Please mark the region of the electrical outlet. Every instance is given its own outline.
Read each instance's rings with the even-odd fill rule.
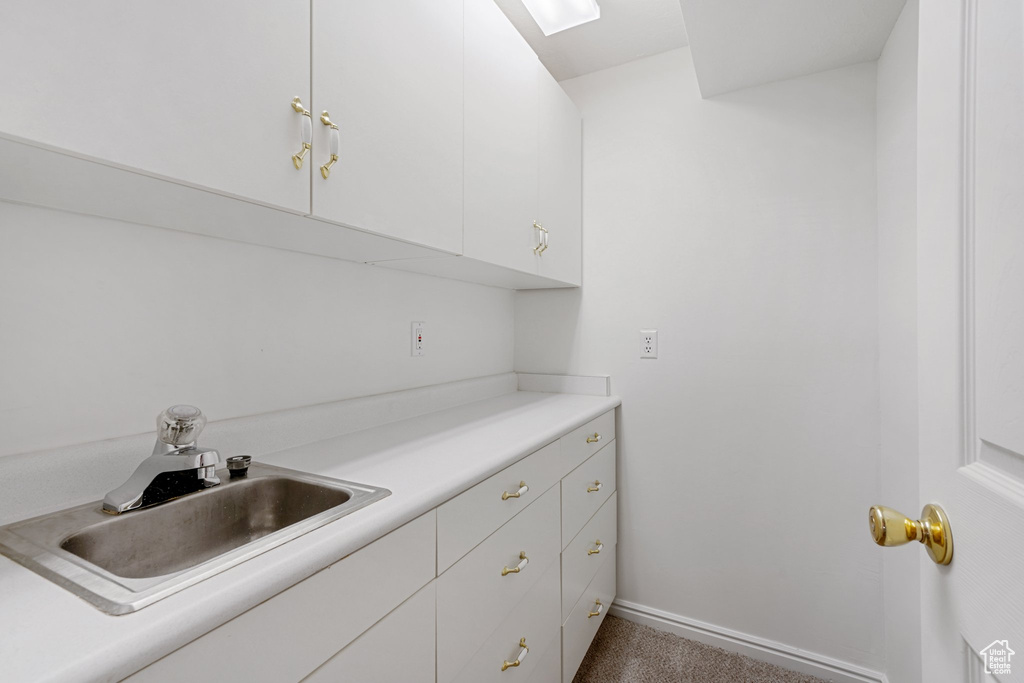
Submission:
[[[658,355],[658,331],[654,329],[640,330],[640,358],[644,358],[657,359]]]
[[[425,356],[425,322],[413,322],[411,333],[411,356]]]

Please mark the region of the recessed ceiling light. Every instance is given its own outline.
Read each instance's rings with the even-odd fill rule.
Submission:
[[[546,37],[555,33],[598,19],[600,15],[600,9],[596,0],[523,0],[524,4]]]

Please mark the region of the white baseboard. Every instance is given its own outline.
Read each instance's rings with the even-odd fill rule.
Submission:
[[[615,600],[608,614],[709,645],[714,646],[801,673],[814,676],[837,683],[888,683],[885,674],[774,641],[735,631],[627,601]]]

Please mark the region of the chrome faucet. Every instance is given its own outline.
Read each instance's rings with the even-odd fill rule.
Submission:
[[[106,495],[103,502],[103,511],[112,514],[120,514],[128,511],[161,503],[221,483],[215,469],[221,458],[217,450],[197,447],[197,439],[207,421],[199,408],[187,405],[175,405],[162,412],[157,418],[157,440],[151,456],[144,460],[124,484]]]

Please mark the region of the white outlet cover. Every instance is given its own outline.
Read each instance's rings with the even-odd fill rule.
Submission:
[[[640,359],[657,359],[658,355],[658,334],[656,329],[644,329],[640,331]]]
[[[418,322],[414,321],[411,325],[411,356],[425,356],[425,322],[420,321]]]

